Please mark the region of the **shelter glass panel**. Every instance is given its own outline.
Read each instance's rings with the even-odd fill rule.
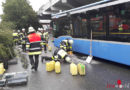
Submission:
[[[121,41],[125,42],[123,41],[127,42],[130,41],[130,3],[126,3],[128,4],[122,4],[115,7],[114,6],[114,11],[109,14],[109,28],[110,36],[109,36],[111,40],[117,41]]]
[[[104,29],[104,20],[103,16],[97,16],[93,18],[91,18],[91,27],[94,40],[95,39],[104,39],[104,38],[106,35],[106,31]]]

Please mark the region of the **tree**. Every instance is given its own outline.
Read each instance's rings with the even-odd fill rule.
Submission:
[[[33,10],[32,8],[27,1],[28,0],[6,0],[5,4],[4,2],[3,5],[3,10],[4,14],[2,16],[2,21],[8,22],[12,22],[14,25],[16,30],[17,29],[28,28],[29,26],[33,26],[35,29],[39,27],[40,25],[38,21],[38,19],[37,14]]]

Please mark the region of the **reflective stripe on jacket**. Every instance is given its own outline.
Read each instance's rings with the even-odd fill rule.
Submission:
[[[18,33],[13,33],[12,36],[18,36]]]
[[[12,34],[13,38],[14,39],[18,39],[18,33],[14,33]]]

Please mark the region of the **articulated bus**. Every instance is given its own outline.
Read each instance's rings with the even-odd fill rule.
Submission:
[[[73,47],[73,51],[89,55],[90,49],[90,44],[91,30],[92,32],[92,40],[93,38],[92,45],[92,55],[96,57],[115,62],[127,65],[130,65],[130,54],[129,56],[130,48],[130,4],[130,0],[114,0],[114,1],[103,3],[93,4],[95,5],[90,4],[93,6],[87,5],[77,8],[69,10],[59,13],[52,15],[53,21],[53,26],[55,26],[55,30],[54,31],[56,32],[55,36],[57,37],[54,42],[55,46],[59,47],[59,43],[64,39],[69,37],[68,36],[70,36],[70,38],[73,38],[74,42]],[[69,35],[67,36],[64,35]]]

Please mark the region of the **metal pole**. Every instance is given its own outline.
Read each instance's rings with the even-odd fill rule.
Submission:
[[[92,31],[91,29],[91,34],[90,45],[90,56],[92,56]]]

